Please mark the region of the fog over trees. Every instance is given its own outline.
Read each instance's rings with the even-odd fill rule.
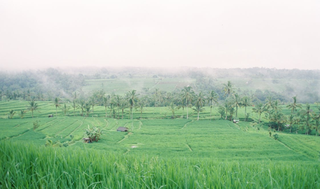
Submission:
[[[174,69],[128,68],[87,68],[62,69],[52,68],[36,71],[32,70],[17,72],[10,72],[2,71],[0,74],[0,95],[2,100],[13,100],[18,99],[33,100],[52,100],[58,97],[64,99],[71,99],[75,92],[82,97],[88,97],[97,91],[102,90],[108,94],[117,93],[117,91],[109,91],[102,85],[92,90],[82,91],[88,85],[88,81],[97,80],[122,80],[130,84],[131,88],[143,96],[153,95],[158,88],[150,89],[143,87],[142,83],[145,78],[152,78],[156,82],[162,82],[162,79],[174,78],[178,78],[185,82],[186,85],[190,84],[195,92],[202,92],[206,94],[213,90],[219,96],[219,100],[225,99],[224,90],[224,85],[230,80],[233,84],[233,90],[239,94],[243,94],[254,97],[254,101],[260,101],[264,102],[268,96],[272,96],[282,102],[289,102],[293,96],[298,96],[300,102],[304,103],[306,102],[313,103],[319,101],[319,88],[320,70],[298,70],[274,69],[260,68],[238,69],[190,68],[185,67],[173,70]],[[159,92],[170,92],[171,95],[183,89],[183,83],[173,89],[163,90]],[[153,104],[145,104],[150,106]]]

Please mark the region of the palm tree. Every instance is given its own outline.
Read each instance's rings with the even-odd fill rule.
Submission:
[[[183,92],[182,96],[184,100],[185,99],[187,110],[187,120],[188,118],[188,108],[189,104],[192,100],[194,92],[193,91],[191,86],[186,86],[188,87],[184,87],[182,90],[182,94]]]
[[[103,96],[103,104],[105,108],[106,118],[107,116],[107,110],[108,104],[110,97],[110,95],[107,95]]]
[[[86,115],[88,117],[90,111],[91,105],[90,103],[86,103],[85,105]]]
[[[20,110],[20,118],[23,119],[24,115],[26,112],[25,110]]]
[[[90,99],[90,104],[92,107],[92,111],[94,114],[94,107],[96,104],[96,97],[94,96],[93,95]]]
[[[118,112],[117,110],[118,118],[119,120],[119,113],[121,101],[121,99],[120,95],[115,95],[114,98],[114,103],[117,107]]]
[[[301,104],[297,104],[297,97],[296,96],[292,97],[293,99],[293,103],[288,105],[287,104],[287,108],[291,110],[291,114],[294,114],[292,113],[298,109],[296,108],[302,108]]]
[[[133,111],[135,103],[136,97],[136,90],[131,90],[133,91],[129,91],[128,98],[129,96],[129,101],[131,114],[132,126],[132,131],[133,129]]]
[[[238,118],[237,111],[238,113],[238,108],[242,106],[241,97],[236,93],[234,96],[234,100],[233,98],[234,102],[234,105],[233,105],[236,109],[235,108],[236,113],[235,111],[236,115],[236,118]]]
[[[293,124],[294,124],[296,120],[295,121],[295,117],[292,113],[289,117],[288,115],[288,119],[287,119],[289,123],[290,130],[290,134],[292,132]]]
[[[138,102],[138,104],[140,111],[140,120],[142,117],[143,109],[145,105],[146,101],[146,100],[141,98]]]
[[[32,113],[32,119],[33,117],[33,111],[38,109],[38,105],[33,99],[29,104],[28,108]]]
[[[220,115],[221,120],[225,114],[226,111],[224,106],[219,106],[218,111]]]
[[[247,113],[246,108],[249,106],[251,106],[250,98],[247,96],[246,96],[242,98],[242,103],[241,103],[244,108],[245,106],[245,112],[246,122],[247,120]]]
[[[280,131],[281,125],[286,122],[286,118],[282,112],[280,111],[272,111],[272,113],[270,115],[270,121],[274,122],[276,125],[278,129],[278,131]]]
[[[77,100],[75,99],[73,99],[72,104],[72,108],[74,109],[73,114],[75,117],[75,109],[79,106],[77,104]]]
[[[128,103],[126,99],[122,98],[120,100],[120,105],[119,106],[122,112],[122,120],[123,118],[125,108],[127,108],[128,107]]]
[[[226,85],[225,83],[224,86],[225,95],[230,96],[233,92],[233,87],[231,82],[229,80]]]
[[[313,110],[311,108],[310,104],[306,104],[306,109],[301,111],[301,116],[306,116],[305,120],[306,124],[306,133],[304,133],[308,135],[311,131],[311,127],[309,122],[311,117],[312,117],[312,114]]]
[[[316,136],[318,136],[319,124],[320,126],[319,122],[320,124],[320,113],[318,113],[318,114],[313,116],[312,118],[314,118],[312,119],[316,121],[314,122],[316,122],[314,127],[316,131]]]
[[[8,118],[12,119],[14,115],[16,112],[13,110],[11,110],[10,109]]]
[[[84,109],[86,108],[86,104],[84,100],[82,98],[79,102],[79,103],[81,110],[81,114],[83,117]]]
[[[56,108],[56,117],[57,115],[57,109],[60,105],[60,100],[57,96],[54,100],[54,104]]]
[[[258,103],[253,109],[252,107],[252,110],[254,113],[258,113],[259,117],[259,123],[260,125],[261,115],[262,113],[268,110],[266,108],[262,103]]]
[[[199,120],[199,116],[200,112],[204,111],[203,110],[202,106],[203,108],[205,101],[205,100],[202,94],[202,92],[200,92],[198,96],[196,98],[195,106],[194,110],[196,111],[198,115],[197,120]]]
[[[212,89],[212,92],[211,90],[208,98],[208,101],[210,105],[210,118],[212,115],[213,103],[219,104],[218,103],[218,94],[214,91]]]
[[[65,102],[62,108],[62,110],[64,114],[65,116],[66,114],[69,109],[69,108]]]
[[[169,109],[172,113],[172,119],[176,118],[175,117],[175,111],[179,109],[180,107],[175,105],[175,103],[173,102],[171,102],[169,108],[168,106]]]

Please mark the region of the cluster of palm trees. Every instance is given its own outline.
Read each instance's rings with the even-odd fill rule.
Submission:
[[[101,90],[93,93],[89,98],[78,98],[76,92],[73,96],[72,100],[69,100],[62,102],[62,100],[58,98],[54,98],[54,105],[56,110],[56,114],[58,114],[58,108],[60,108],[65,116],[68,111],[71,107],[73,110],[73,115],[75,115],[76,109],[81,109],[81,116],[88,116],[90,112],[94,112],[94,107],[98,105],[99,106],[104,106],[105,110],[105,117],[124,118],[125,110],[128,109],[130,110],[130,116],[133,120],[133,110],[140,110],[140,117],[142,117],[143,110],[145,106],[154,107],[167,107],[172,113],[172,118],[176,118],[175,114],[176,110],[182,108],[184,111],[186,108],[186,118],[189,119],[189,109],[192,108],[197,114],[199,119],[200,114],[204,109],[203,107],[208,103],[210,106],[210,117],[212,114],[212,110],[215,104],[218,104],[218,95],[213,90],[206,96],[201,92],[195,93],[191,86],[185,86],[181,91],[173,93],[166,92],[155,89],[153,95],[147,95],[141,96],[134,90],[130,91],[123,95],[112,94],[110,95]]]
[[[265,117],[269,122],[270,128],[280,131],[280,130],[289,129],[291,133],[294,130],[297,134],[299,130],[303,131],[304,130],[306,134],[310,134],[313,128],[318,136],[318,134],[320,115],[320,107],[318,103],[316,107],[318,112],[313,111],[310,104],[304,105],[297,103],[297,96],[293,97],[292,96],[293,102],[286,106],[290,111],[290,115],[285,115],[283,112],[278,100],[273,100],[272,97],[268,97],[265,104],[259,103],[251,110],[259,115],[259,124],[260,122],[262,113],[265,113]]]
[[[72,99],[64,102],[58,98],[54,98],[54,104],[57,116],[59,107],[65,116],[72,107],[74,116],[77,109],[81,109],[81,116],[87,116],[94,111],[94,106],[103,106],[105,109],[105,116],[114,118],[123,119],[126,111],[124,110],[129,109],[130,113],[129,117],[133,120],[133,114],[134,110],[139,110],[141,118],[145,106],[154,107],[166,107],[172,112],[172,118],[176,118],[176,111],[181,108],[186,111],[186,119],[189,119],[190,108],[197,113],[197,118],[199,121],[200,113],[204,110],[204,106],[209,105],[210,109],[210,117],[213,117],[213,107],[218,106],[218,112],[222,118],[231,120],[238,119],[238,112],[239,108],[244,108],[244,120],[248,122],[249,114],[246,109],[253,105],[252,112],[258,114],[258,121],[260,125],[262,114],[268,120],[271,128],[278,130],[290,129],[290,132],[295,131],[304,130],[306,134],[310,134],[314,128],[318,134],[320,119],[320,106],[317,105],[317,112],[313,111],[310,104],[302,105],[297,103],[297,97],[293,97],[293,102],[286,106],[291,111],[290,115],[285,115],[280,104],[279,100],[274,100],[269,96],[264,103],[258,101],[254,106],[252,102],[253,96],[248,95],[242,96],[235,91],[232,83],[229,80],[224,86],[225,97],[219,99],[218,94],[213,90],[206,94],[199,92],[195,92],[191,86],[186,86],[179,91],[170,93],[155,89],[151,95],[141,95],[137,94],[136,90],[128,91],[125,95],[110,94],[106,94],[103,90],[94,92],[89,98],[78,97],[75,92]],[[38,109],[38,104],[32,99],[28,105],[27,111],[31,111],[33,118],[33,112]],[[12,109],[9,116],[12,118],[15,113]],[[21,110],[21,119],[27,110],[25,110]]]
[[[225,119],[233,120],[231,119],[235,118],[233,119],[238,119],[238,109],[242,107],[246,108],[245,109],[245,121],[247,121],[249,117],[249,113],[247,113],[247,107],[251,106],[252,105],[251,101],[251,97],[247,96],[245,96],[241,97],[238,93],[236,93],[232,84],[229,80],[227,83],[228,84],[224,84],[225,100],[223,105],[219,106],[219,110],[218,110],[221,116],[221,118],[225,116]],[[232,116],[235,114],[235,117]]]

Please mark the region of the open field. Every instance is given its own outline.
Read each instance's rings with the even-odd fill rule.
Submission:
[[[189,109],[190,118],[186,120],[186,110],[179,109],[176,113],[179,118],[171,120],[171,111],[165,107],[146,107],[141,116],[139,111],[135,110],[133,122],[130,118],[129,111],[125,111],[124,119],[121,119],[121,111],[118,119],[105,116],[104,107],[96,106],[94,112],[90,112],[88,117],[79,116],[79,109],[75,113],[75,117],[71,110],[64,116],[60,109],[56,112],[53,102],[39,102],[39,111],[34,111],[34,118],[31,118],[31,112],[27,112],[22,120],[17,113],[11,120],[6,117],[6,113],[11,109],[19,110],[25,108],[26,101],[15,101],[5,102],[1,101],[0,140],[0,155],[3,160],[0,165],[5,168],[0,171],[0,186],[6,188],[24,186],[28,183],[31,188],[55,188],[68,187],[75,188],[79,187],[128,188],[226,188],[230,187],[243,188],[320,188],[319,165],[320,137],[306,135],[278,132],[279,140],[270,137],[267,128],[254,122],[241,121],[237,123],[219,119],[216,108],[212,117],[208,107],[200,115],[200,120],[196,121],[196,114]],[[90,143],[83,143],[84,132],[87,127],[97,126],[103,130],[103,134],[98,142]],[[116,129],[121,126],[129,128],[129,132],[117,132]],[[244,110],[240,108],[239,117],[244,117]],[[35,122],[39,122],[39,127],[32,129]],[[258,115],[252,114],[252,118],[256,120]],[[50,140],[53,145],[45,147]],[[47,114],[55,114],[50,119]]]

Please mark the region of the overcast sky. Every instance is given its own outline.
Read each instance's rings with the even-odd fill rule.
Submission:
[[[125,0],[104,1],[85,0],[26,0],[0,0],[0,68],[34,68],[76,66],[124,66],[173,67],[186,66],[190,67],[239,68],[255,67],[278,68],[320,69],[320,0],[230,0],[210,1],[196,0],[192,1],[184,0],[177,1]]]

